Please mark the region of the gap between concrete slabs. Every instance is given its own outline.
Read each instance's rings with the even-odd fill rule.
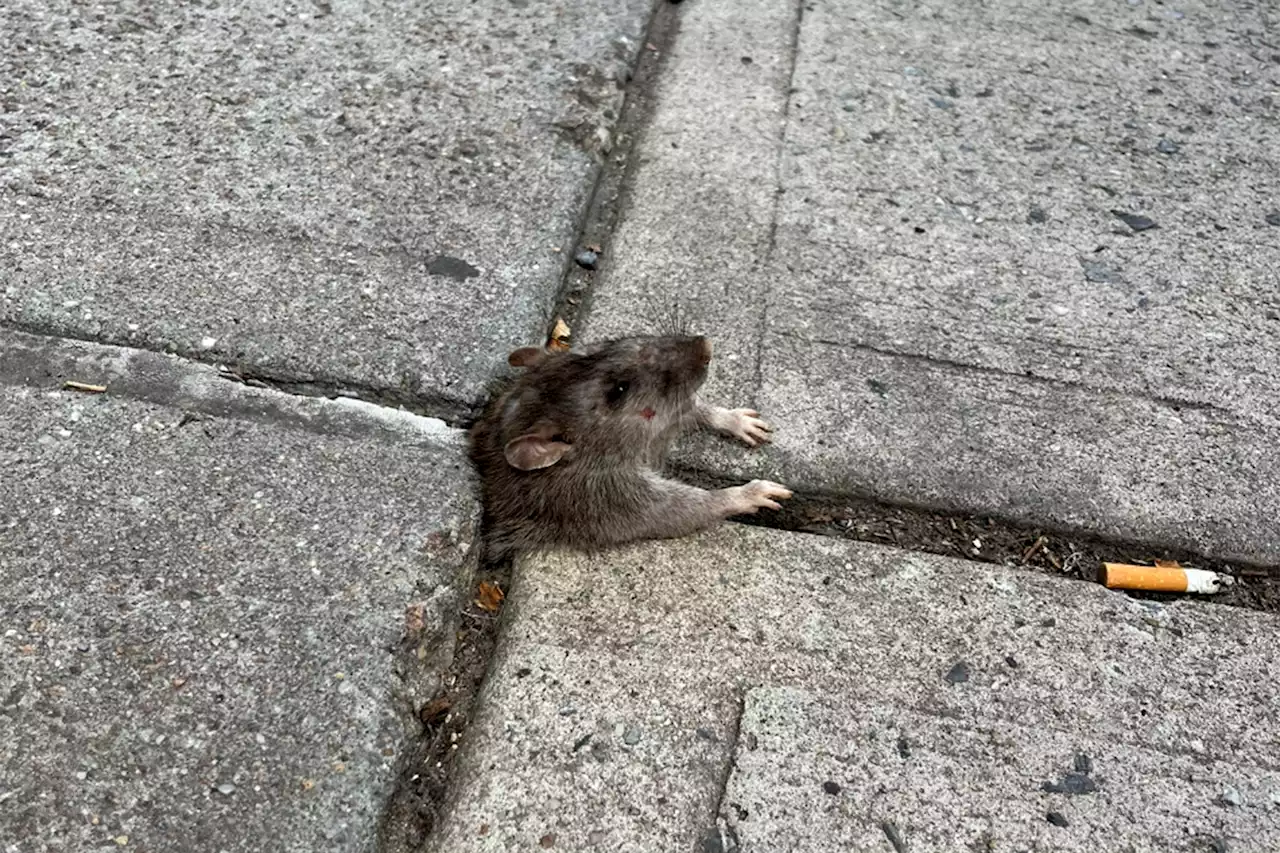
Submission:
[[[1014,153],[980,133],[983,121],[1053,139],[1026,105],[1028,76],[987,92],[957,69],[965,54],[950,41],[1027,13],[1014,2],[983,13],[939,12],[944,24],[921,22],[943,48],[931,53],[881,6],[869,6],[863,20],[837,5],[735,4],[732,13],[706,3],[683,7],[681,29],[628,178],[627,201],[579,330],[587,340],[662,327],[674,299],[718,345],[708,396],[725,405],[755,405],[780,427],[773,449],[747,457],[701,444],[677,462],[721,478],[768,477],[810,494],[843,495],[952,514],[993,516],[1018,526],[1182,550],[1214,559],[1280,565],[1280,468],[1274,382],[1257,379],[1245,342],[1269,365],[1265,320],[1245,309],[1267,304],[1271,246],[1261,242],[1251,254],[1184,233],[1209,213],[1175,200],[1217,173],[1189,154],[1176,161],[1155,150],[1126,154],[1124,206],[1159,198],[1169,218],[1163,230],[1116,234],[1117,220],[1084,185],[1061,189],[1059,223],[1041,241],[1022,217],[999,211],[987,176],[978,202],[935,210],[926,202],[964,190],[971,135],[996,157]],[[1064,11],[1046,8],[1035,13],[1063,44],[1043,54],[1045,63],[1074,62],[1099,77],[1106,69],[1080,55],[1093,36],[1131,60],[1137,82],[1126,84],[1120,103],[1158,130],[1170,119],[1150,114],[1138,86],[1162,54],[1132,34],[1144,11],[1114,9],[1101,28],[1080,33]],[[1183,22],[1160,22],[1153,39],[1182,38],[1191,26],[1239,43],[1249,26],[1198,9]],[[1046,321],[1042,335],[1027,332],[1008,311],[1044,312],[1054,307],[1080,311],[1088,336],[1073,350],[1064,324]],[[1022,173],[1010,161],[994,172],[1018,200],[1044,189],[1038,153]],[[1101,284],[1075,257],[1090,240],[1088,251],[1105,244],[1129,278]],[[1207,103],[1205,76],[1190,66],[1174,81],[1186,103]],[[1223,228],[1249,230],[1252,194],[1232,194]],[[953,71],[965,97],[950,110],[929,104],[930,86],[945,87]],[[1053,88],[1054,105],[1100,90],[1067,80]],[[1253,68],[1245,54],[1229,50],[1213,56],[1212,67]],[[1232,137],[1244,156],[1261,157],[1257,134]],[[1083,180],[1080,157],[1062,154],[1066,178]],[[1211,338],[1184,334],[1203,314],[1213,321]],[[1256,108],[1243,100],[1230,121],[1248,122]],[[1003,70],[1011,61],[995,38],[967,43],[991,43]],[[882,211],[899,209],[926,237]],[[1128,311],[1136,305],[1162,305],[1150,318]],[[1259,282],[1227,301],[1236,281]],[[870,122],[866,139],[849,133]]]
[[[1018,849],[1046,846],[1065,851],[1178,850],[1220,839],[1227,849],[1263,853],[1280,845],[1280,763],[1276,760],[1280,722],[1269,692],[1279,676],[1278,617],[1196,602],[1142,603],[1094,585],[870,545],[732,525],[701,536],[624,548],[601,558],[558,553],[519,563],[498,653],[460,759],[445,819],[427,849],[460,853],[517,849],[795,851],[890,849],[886,825],[913,850]]]
[[[384,809],[418,731],[418,708],[445,688],[460,601],[470,581],[469,548],[478,519],[460,433],[436,421],[360,403],[297,398],[225,382],[213,368],[148,352],[0,332],[0,441],[0,573],[6,593],[0,607],[6,665],[0,668],[0,739],[8,752],[0,767],[0,835],[36,852],[99,849],[254,851],[370,850]],[[108,388],[104,394],[65,389],[67,380]]]

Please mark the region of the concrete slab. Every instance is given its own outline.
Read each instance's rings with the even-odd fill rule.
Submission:
[[[0,585],[0,846],[6,851],[142,850],[243,851],[371,850],[380,816],[407,746],[417,732],[416,709],[435,694],[448,662],[476,511],[459,433],[438,422],[336,401],[302,400],[221,380],[215,370],[166,356],[3,333],[0,346]],[[107,393],[91,394],[62,389],[64,380],[107,384]],[[180,389],[167,404],[138,398]]]
[[[127,2],[89,9],[75,3],[15,0],[0,10],[0,148],[0,319],[33,330],[237,362],[257,375],[367,389],[368,394],[423,397],[451,417],[469,412],[491,370],[512,345],[529,343],[546,324],[581,213],[619,110],[627,69],[638,51],[653,0],[606,4],[572,0],[549,6],[524,2],[318,2],[286,7],[261,0],[218,6]]]
[[[743,34],[709,3],[687,6],[651,127],[639,146],[633,191],[583,329],[586,339],[659,326],[674,300],[720,350],[708,396],[761,409],[780,427],[773,450],[750,458],[701,445],[681,463],[726,476],[764,476],[806,491],[834,492],[1173,546],[1224,557],[1280,563],[1280,475],[1270,450],[1280,439],[1280,360],[1269,342],[1280,327],[1280,230],[1267,219],[1280,184],[1273,167],[1278,68],[1256,40],[1266,14],[1253,4],[1164,6],[1096,4],[1064,9],[1006,0],[974,9],[810,3],[787,39],[777,4],[742,4],[733,11],[762,31]]]
[[[622,549],[604,558],[554,554],[517,566],[503,641],[460,757],[452,807],[433,848],[455,851],[529,849],[604,850],[893,850],[884,823],[912,850],[1191,850],[1220,838],[1229,850],[1268,851],[1280,844],[1280,720],[1269,693],[1277,678],[1278,617],[1200,602],[1142,603],[1096,585],[858,543],[731,525],[703,536]],[[1065,818],[1065,828],[1048,822],[1051,811]]]

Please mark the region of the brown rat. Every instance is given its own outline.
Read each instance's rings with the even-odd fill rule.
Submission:
[[[705,403],[695,394],[706,376],[712,348],[707,338],[686,336],[641,336],[603,342],[577,354],[529,347],[510,353],[509,363],[526,371],[493,399],[471,432],[471,457],[480,476],[489,561],[555,545],[590,550],[636,540],[679,537],[707,527],[733,515],[754,513],[761,507],[776,509],[792,492],[777,483],[757,480],[740,486],[710,491],[663,477],[659,472],[674,439],[684,430],[700,425],[733,436],[753,447],[768,440],[769,426],[751,409],[728,410]]]

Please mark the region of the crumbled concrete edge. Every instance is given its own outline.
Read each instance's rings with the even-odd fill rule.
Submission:
[[[457,451],[465,446],[465,431],[451,427],[443,420],[347,397],[302,396],[237,382],[233,371],[170,354],[70,339],[45,337],[12,330],[0,330],[0,384],[17,385],[44,391],[60,391],[70,382],[103,387],[105,394],[181,409],[189,418],[218,417],[265,422],[328,435],[369,438],[407,445]],[[70,388],[67,393],[87,393]]]

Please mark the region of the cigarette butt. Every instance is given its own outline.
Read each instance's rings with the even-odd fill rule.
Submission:
[[[107,390],[105,385],[92,384],[69,380],[64,382],[64,388],[91,393],[102,393]]]
[[[1220,592],[1225,580],[1216,572],[1167,566],[1147,566],[1113,563],[1104,563],[1101,576],[1102,583],[1109,588],[1154,591],[1204,593],[1209,594]]]

